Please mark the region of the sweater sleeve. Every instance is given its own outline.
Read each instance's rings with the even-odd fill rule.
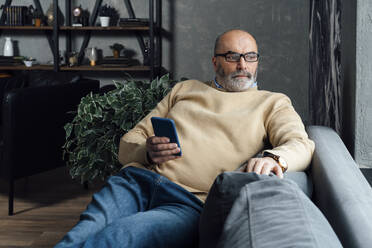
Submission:
[[[149,162],[146,155],[146,139],[154,134],[151,122],[151,117],[155,116],[160,117],[166,117],[169,111],[174,103],[174,97],[178,89],[177,85],[161,100],[153,110],[132,129],[123,136],[120,140],[118,157],[119,161],[122,165],[126,165],[129,163],[136,162],[146,166]]]
[[[284,158],[288,165],[288,171],[303,171],[309,166],[315,146],[313,141],[309,139],[301,119],[294,109],[289,98],[282,94],[278,94],[280,97],[274,101],[273,106],[267,117],[265,124],[269,140],[273,147],[271,150],[264,150]]]

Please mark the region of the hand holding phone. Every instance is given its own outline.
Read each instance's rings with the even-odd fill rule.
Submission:
[[[176,130],[175,124],[173,120],[165,118],[156,117],[152,117],[151,120],[153,127],[155,136],[148,138],[146,144],[148,154],[153,163],[163,163],[169,160],[176,159],[182,155],[180,144]]]

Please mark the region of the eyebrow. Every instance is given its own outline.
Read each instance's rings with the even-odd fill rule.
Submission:
[[[227,52],[225,53],[231,53],[240,54],[244,54],[253,53],[257,54],[259,52],[253,51],[251,51],[244,53],[235,52],[230,50]]]

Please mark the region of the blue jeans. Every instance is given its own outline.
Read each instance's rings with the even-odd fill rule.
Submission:
[[[133,247],[137,248],[146,247],[193,247],[198,245],[198,223],[200,214],[204,204],[191,193],[164,177],[153,172],[133,167],[127,167],[114,176],[110,177],[107,183],[99,192],[94,194],[91,202],[81,215],[80,220],[74,228],[54,247],[124,247],[128,248]]]

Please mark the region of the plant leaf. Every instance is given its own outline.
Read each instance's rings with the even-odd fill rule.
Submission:
[[[70,174],[72,178],[80,178],[80,182],[91,181],[96,178],[104,180],[109,176],[118,172],[122,166],[118,161],[118,153],[120,138],[131,129],[154,108],[159,101],[169,92],[174,84],[168,74],[152,81],[135,81],[129,75],[127,80],[120,82],[114,82],[115,89],[102,95],[91,93],[81,99],[80,103],[76,111],[72,112],[74,116],[73,120],[64,126],[66,134],[66,140],[63,146],[63,157],[66,161]]]

